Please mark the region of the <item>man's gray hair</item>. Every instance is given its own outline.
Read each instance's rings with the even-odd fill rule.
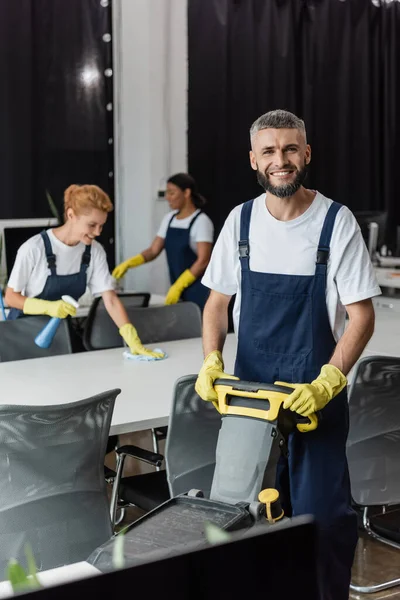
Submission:
[[[292,113],[287,111],[278,109],[266,113],[259,117],[252,125],[250,129],[250,139],[252,140],[256,133],[261,130],[270,128],[275,129],[297,129],[301,131],[306,139],[306,130],[304,121]]]

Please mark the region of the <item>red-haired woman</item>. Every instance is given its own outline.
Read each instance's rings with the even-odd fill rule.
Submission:
[[[94,239],[101,234],[109,212],[113,210],[113,206],[107,194],[95,185],[72,185],[64,192],[64,213],[65,221],[62,226],[45,231],[29,239],[20,247],[9,279],[5,297],[8,304],[12,309],[8,317],[10,320],[29,315],[45,315],[62,318],[75,315],[77,309],[60,298],[64,295],[68,295],[77,300],[84,294],[87,286],[94,296],[102,296],[107,311],[119,329],[120,334],[133,354],[155,355],[142,345],[135,328],[130,322],[124,307],[113,289],[113,281],[109,271],[104,248]]]

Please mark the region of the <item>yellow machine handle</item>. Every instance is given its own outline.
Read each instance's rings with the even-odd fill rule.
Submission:
[[[264,420],[272,422],[276,420],[282,405],[286,397],[293,389],[289,387],[256,382],[240,381],[229,379],[217,379],[214,384],[214,388],[218,396],[218,407],[221,415],[230,415],[250,417]],[[301,416],[296,413],[292,413],[295,418],[297,429],[301,432],[307,432],[315,430],[318,425],[318,416],[314,413],[306,417]],[[229,401],[232,396],[244,399],[243,406],[236,403],[233,407]],[[246,399],[253,399],[257,401],[253,403],[245,402]]]

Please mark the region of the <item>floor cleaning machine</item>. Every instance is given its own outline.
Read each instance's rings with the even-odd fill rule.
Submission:
[[[126,565],[130,566],[151,558],[164,557],[175,552],[181,552],[188,544],[192,549],[194,544],[205,545],[205,522],[210,522],[227,531],[247,530],[255,524],[270,526],[285,519],[278,492],[275,487],[277,465],[281,454],[287,455],[287,442],[289,434],[296,428],[305,434],[318,426],[318,417],[314,414],[306,418],[283,408],[283,402],[292,389],[275,385],[218,378],[214,384],[218,395],[218,408],[222,418],[216,451],[216,465],[209,498],[205,498],[202,490],[192,489],[167,501],[132,524],[124,532],[124,556]],[[94,552],[88,561],[101,570],[111,570],[115,537]]]

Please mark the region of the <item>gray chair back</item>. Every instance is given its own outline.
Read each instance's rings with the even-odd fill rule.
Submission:
[[[400,504],[400,357],[370,356],[362,359],[357,363],[349,393],[350,427],[347,448],[352,494],[353,500],[360,506]]]
[[[212,403],[203,401],[198,395],[195,390],[196,375],[188,375],[177,380],[174,387],[173,402],[167,436],[165,457],[168,483],[170,491],[172,497],[185,492],[192,488],[201,489],[208,498],[210,491],[215,468],[215,462],[216,448],[221,421],[221,416]]]
[[[201,312],[198,306],[191,302],[180,302],[174,305],[156,306],[151,306],[146,309],[133,309],[130,315],[133,323],[137,330],[140,338],[143,344],[148,344],[201,337],[202,333],[202,327]]]
[[[35,344],[34,339],[43,328],[49,322],[49,317],[43,316],[31,316],[10,321],[0,321],[0,362],[4,362],[68,354],[72,353],[71,337],[69,327],[67,320],[62,320],[55,335],[51,346],[47,349],[40,348]]]
[[[81,401],[61,405],[37,406],[0,405],[0,575],[4,575],[8,560],[13,557],[26,566],[24,548],[27,543],[31,546],[38,568],[44,570],[83,560],[100,544],[106,541],[112,534],[104,471],[104,459],[115,399],[121,390],[115,389]]]
[[[84,326],[83,341],[86,350],[96,350],[123,347],[123,341],[114,322],[113,322],[106,309],[102,297],[94,299]],[[117,294],[125,308],[132,322],[132,310],[141,307],[147,307],[150,299],[150,293],[145,292],[141,293],[125,293]]]

